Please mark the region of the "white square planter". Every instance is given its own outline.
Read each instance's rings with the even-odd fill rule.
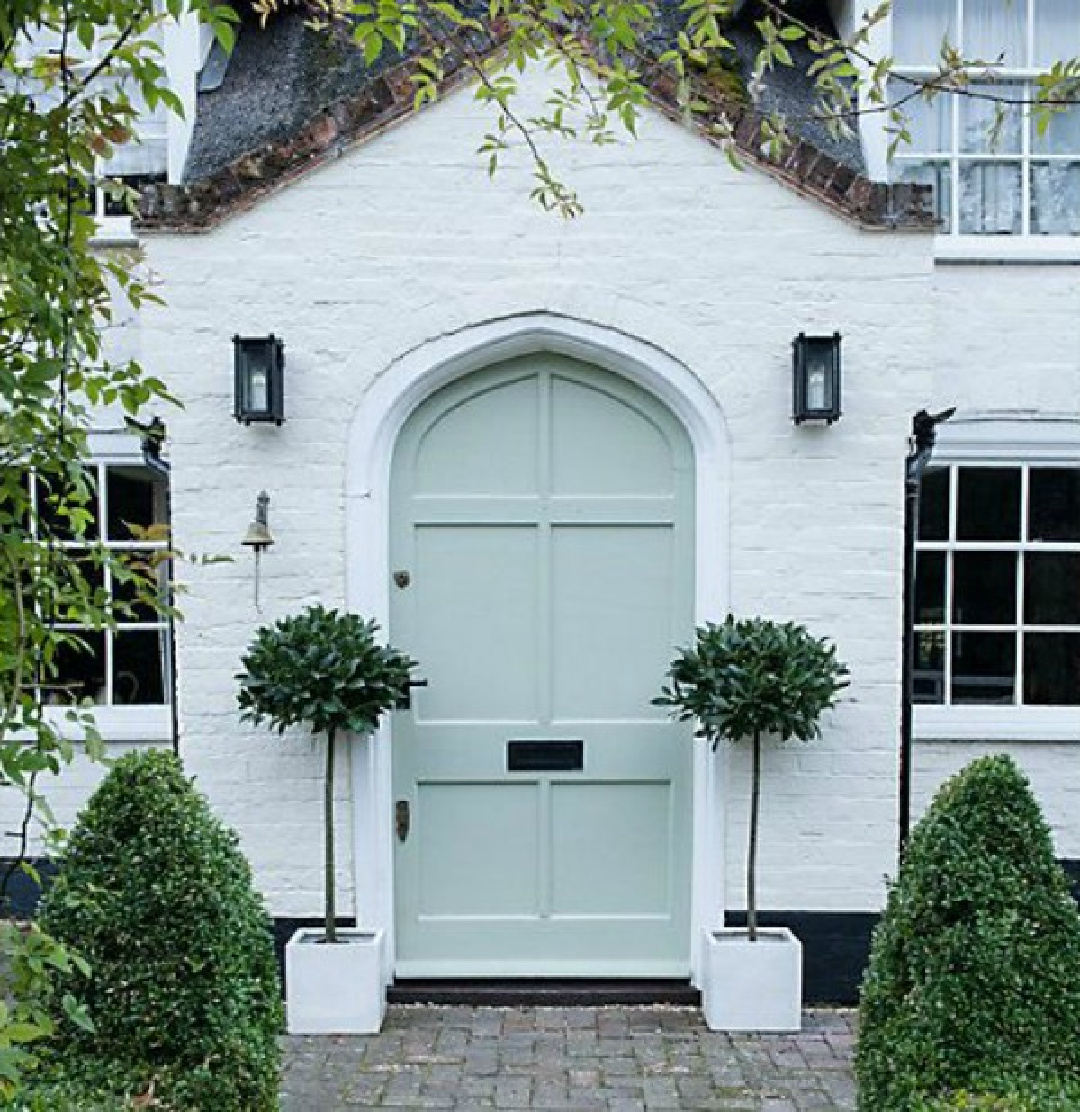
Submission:
[[[750,942],[745,928],[724,928],[705,932],[703,988],[705,1021],[710,1029],[720,1031],[796,1032],[801,1028],[802,944],[787,928],[759,928],[757,941]]]
[[[290,1034],[366,1034],[380,1031],[385,1012],[385,991],[382,977],[383,961],[383,933],[346,928],[337,930],[339,942],[331,946],[322,942],[325,932],[320,928],[304,928],[297,931],[287,944],[285,952],[287,1029]]]

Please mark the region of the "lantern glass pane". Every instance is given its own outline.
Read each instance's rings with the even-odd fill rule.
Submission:
[[[828,407],[829,389],[827,369],[819,363],[810,363],[807,374],[807,392],[806,403],[809,411],[823,411]]]
[[[269,407],[269,390],[268,373],[265,366],[252,365],[248,382],[248,407],[252,412],[265,413]]]

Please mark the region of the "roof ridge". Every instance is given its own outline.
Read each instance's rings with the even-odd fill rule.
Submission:
[[[358,93],[340,98],[313,116],[290,138],[266,142],[201,180],[181,186],[150,182],[141,192],[137,226],[143,230],[194,232],[209,230],[230,216],[249,209],[265,197],[422,109],[415,108],[415,78],[420,72],[419,59],[413,55],[373,76]],[[676,80],[657,63],[643,73],[649,103],[667,118],[689,127],[715,146],[731,144],[741,157],[801,194],[814,199],[866,229],[931,231],[934,227],[931,187],[909,183],[888,184],[874,181],[803,138],[794,138],[774,155],[761,138],[766,115],[754,107],[712,94],[709,111],[688,112],[678,101]],[[438,86],[439,98],[465,85],[473,74],[463,57],[446,58],[446,68]],[[483,56],[489,57],[505,45],[508,33],[497,27]]]

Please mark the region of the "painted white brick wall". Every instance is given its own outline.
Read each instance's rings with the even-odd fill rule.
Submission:
[[[1066,416],[1080,423],[1080,283],[1076,266],[939,265],[934,272],[932,290],[933,347],[930,354],[934,370],[930,408],[957,405],[959,418],[969,414],[1024,418],[1036,423],[1040,415]],[[965,743],[951,741],[919,742],[915,750],[914,787],[915,812],[919,814],[943,780],[982,753],[1009,752],[1017,759],[1030,778],[1054,832],[1057,851],[1061,857],[1080,859],[1080,767],[1076,745],[1080,740],[1080,713],[1076,714],[1076,742],[1051,743],[1032,741]]]
[[[902,519],[901,478],[907,415],[929,390],[927,303],[931,270],[925,237],[864,234],[755,171],[734,172],[719,153],[673,124],[651,118],[639,142],[606,149],[561,149],[558,159],[587,204],[585,216],[570,224],[539,212],[525,199],[530,180],[518,161],[490,183],[473,152],[484,125],[467,96],[458,96],[354,152],[205,237],[151,237],[147,249],[169,305],[146,324],[146,356],[184,398],[186,410],[171,418],[175,524],[182,547],[237,553],[237,563],[200,570],[193,579],[179,653],[184,756],[225,817],[237,826],[277,914],[312,914],[318,910],[318,755],[308,742],[265,737],[235,724],[233,671],[255,625],[314,600],[343,600],[344,452],[348,423],[366,386],[393,358],[442,333],[495,317],[544,309],[621,329],[663,348],[698,373],[725,411],[733,442],[730,555],[731,605],[736,611],[798,618],[836,639],[853,672],[853,690],[816,746],[786,746],[770,753],[762,863],[764,905],[812,908],[875,908],[892,862],[899,624],[897,587]],[[230,335],[272,330],[287,339],[287,424],[280,429],[239,428],[231,419]],[[794,429],[790,419],[790,342],[801,329],[844,332],[846,416],[832,429]],[[271,491],[271,524],[279,542],[263,562],[263,614],[253,608],[252,560],[236,546],[262,486]],[[729,899],[740,900],[745,763],[740,753],[731,761]]]
[[[586,214],[570,224],[538,211],[526,199],[532,181],[519,158],[490,182],[474,151],[486,125],[467,95],[458,94],[203,236],[154,235],[147,240],[148,263],[168,304],[145,315],[141,339],[143,359],[183,398],[184,410],[169,413],[176,540],[187,551],[230,553],[236,562],[188,569],[178,656],[182,753],[222,817],[238,829],[274,914],[317,915],[321,906],[320,749],[306,736],[279,738],[237,723],[234,672],[256,626],[314,601],[340,605],[345,588],[345,447],[349,423],[365,390],[392,360],[434,338],[484,320],[544,310],[618,329],[660,348],[690,368],[717,399],[732,441],[728,601],[735,612],[794,618],[835,639],[852,672],[852,687],[817,744],[774,747],[766,759],[760,898],[763,908],[876,909],[894,862],[899,679],[902,464],[910,415],[935,393],[934,276],[928,236],[865,233],[751,168],[737,173],[720,153],[671,122],[650,117],[638,142],[603,148],[558,148],[555,160],[586,202]],[[273,331],[286,338],[288,420],[282,428],[240,427],[231,419],[231,336]],[[844,417],[836,427],[795,429],[790,418],[791,339],[803,329],[844,335]],[[729,760],[727,897],[741,905],[747,780],[745,750]],[[278,542],[262,561],[262,612],[254,608],[253,558],[238,545],[263,487],[271,493],[270,524]],[[349,809],[341,807],[341,910],[350,908]]]

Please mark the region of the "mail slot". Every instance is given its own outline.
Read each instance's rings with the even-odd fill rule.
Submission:
[[[534,772],[579,771],[583,769],[584,742],[580,740],[515,739],[507,742],[507,767],[509,772]]]

